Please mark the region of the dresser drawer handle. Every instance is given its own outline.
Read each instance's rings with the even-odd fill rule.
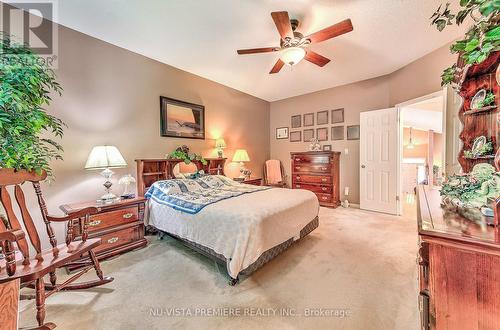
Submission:
[[[102,221],[100,220],[94,220],[90,222],[89,221],[88,226],[93,227],[95,227],[101,224]]]
[[[296,171],[297,170],[300,170],[302,168],[299,166],[295,166]]]
[[[322,191],[327,191],[328,189],[326,187],[322,187]]]
[[[296,180],[300,180],[302,178],[300,176],[296,176]]]
[[[299,158],[295,158],[295,161],[301,161],[301,159]]]
[[[124,219],[129,219],[135,214],[131,213],[127,213],[122,216]]]
[[[327,169],[327,167],[321,167],[321,170],[326,171]]]
[[[323,196],[321,199],[324,200],[328,200],[328,197]]]
[[[322,178],[322,182],[327,182],[327,178]]]
[[[118,237],[113,237],[107,240],[108,245],[109,244],[112,244],[117,242],[119,239]]]
[[[301,188],[301,185],[297,185],[294,187],[298,188]]]

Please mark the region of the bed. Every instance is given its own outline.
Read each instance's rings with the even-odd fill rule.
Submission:
[[[194,179],[174,179],[157,181],[150,187],[145,195],[148,199],[148,203],[145,222],[159,231],[179,240],[193,249],[217,261],[225,264],[231,285],[235,285],[242,275],[247,276],[278,255],[319,226],[319,203],[315,195],[309,191],[266,187],[259,187],[242,184],[220,175],[212,175]]]

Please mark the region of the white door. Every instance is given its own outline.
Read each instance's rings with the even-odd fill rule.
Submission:
[[[379,110],[360,113],[360,208],[366,210],[375,211],[393,214],[398,214],[398,164],[399,150],[398,146],[399,136],[398,109],[394,108]]]

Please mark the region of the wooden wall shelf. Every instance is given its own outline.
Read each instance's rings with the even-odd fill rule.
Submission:
[[[496,109],[497,107],[497,105],[492,105],[494,106],[489,106],[481,108],[469,110],[464,112],[464,115],[472,115],[476,114],[487,113],[491,111]]]
[[[470,110],[471,101],[476,94],[478,90],[483,89],[490,91],[494,94],[497,101],[500,99],[500,87],[496,81],[495,73],[500,61],[500,50],[491,54],[485,61],[480,64],[471,66],[466,70],[465,77],[460,89],[459,94],[464,101],[459,112],[459,118],[463,125],[463,129],[460,135],[463,145],[458,158],[460,164],[464,173],[470,172],[475,165],[479,163],[489,163],[493,165],[494,161],[494,156],[479,157],[472,159],[466,158],[464,154],[464,150],[471,150],[475,139],[480,136],[484,136],[490,141],[492,141],[494,153],[497,151],[498,145],[500,129],[500,124],[497,119],[498,115],[498,105],[485,107],[478,109]]]

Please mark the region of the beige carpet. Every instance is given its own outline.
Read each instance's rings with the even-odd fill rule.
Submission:
[[[103,263],[104,273],[115,277],[115,281],[102,288],[87,291],[58,293],[47,300],[47,320],[56,323],[59,329],[227,329],[233,328],[256,329],[418,329],[416,269],[415,260],[417,249],[416,224],[414,220],[351,209],[330,209],[322,208],[320,212],[320,227],[308,236],[235,287],[228,286],[222,267],[184,247],[172,239],[160,241],[153,237],[148,247]],[[34,302],[28,302],[20,316],[22,326],[33,325],[35,321]]]

